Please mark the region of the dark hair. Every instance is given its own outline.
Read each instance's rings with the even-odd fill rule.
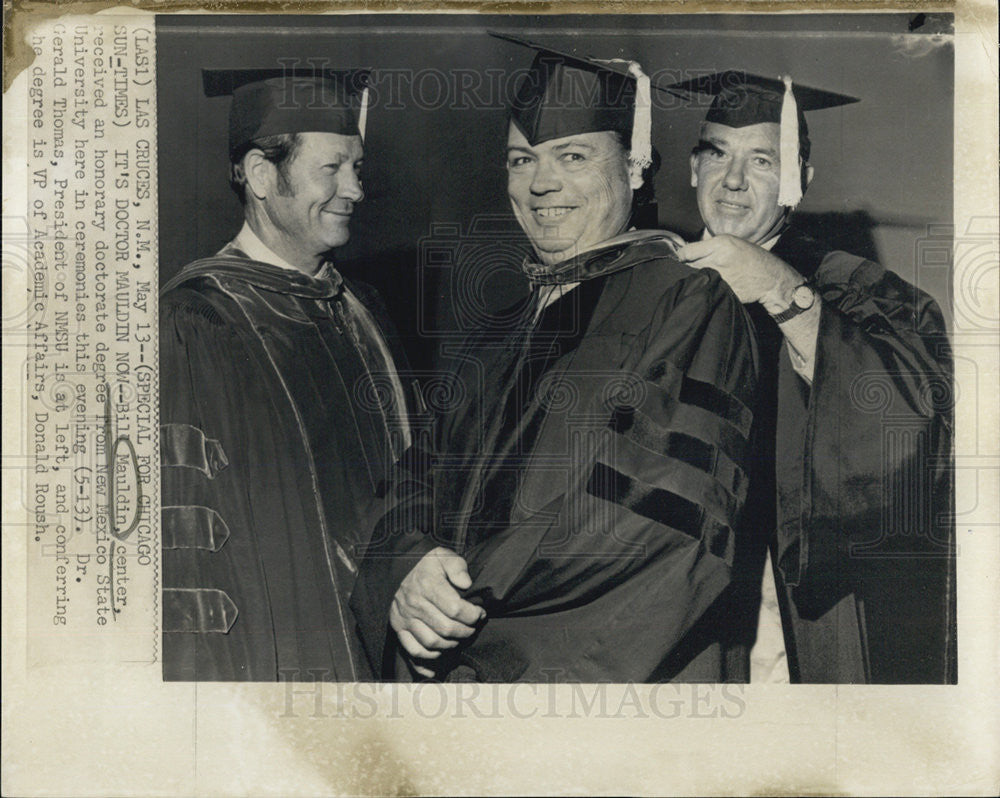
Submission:
[[[808,128],[804,118],[800,113],[799,122],[799,155],[804,165],[808,165],[811,151],[811,142],[808,133]],[[692,154],[697,156],[707,148],[701,138],[707,120],[702,122],[699,131],[699,141],[692,149]]]
[[[642,184],[639,188],[634,190],[632,198],[631,224],[641,229],[658,226],[656,201],[653,180],[661,165],[661,157],[659,151],[653,146],[651,152],[652,163],[642,171]],[[627,155],[630,151],[631,145],[630,137],[621,130],[611,131]]]
[[[266,160],[276,165],[279,172],[279,190],[283,192],[287,190],[287,168],[297,153],[301,139],[297,132],[264,137],[248,142],[230,155],[229,182],[242,204],[246,205],[246,177],[243,165],[244,157],[252,150],[260,150]]]

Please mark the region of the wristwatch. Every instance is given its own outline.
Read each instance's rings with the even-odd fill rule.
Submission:
[[[789,308],[776,314],[771,314],[772,319],[779,325],[810,309],[814,304],[816,300],[816,294],[814,290],[807,282],[803,282],[794,289],[792,293],[792,303]]]

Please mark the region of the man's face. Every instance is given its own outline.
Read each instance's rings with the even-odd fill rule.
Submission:
[[[780,167],[779,152],[779,124],[763,123],[737,128],[715,123],[704,123],[698,153],[691,156],[691,184],[695,187],[698,206],[707,229],[713,235],[729,234],[756,244],[764,243],[778,232],[786,212],[778,203]]]
[[[301,133],[299,144],[292,158],[284,164],[284,179],[280,173],[275,175],[274,189],[269,191],[264,203],[264,212],[275,236],[279,239],[282,251],[290,253],[301,262],[292,264],[300,267],[304,263],[314,263],[320,255],[347,242],[349,238],[348,224],[355,204],[364,197],[358,175],[363,151],[360,137],[318,132]]]
[[[509,130],[507,154],[508,192],[515,215],[534,247],[541,262],[546,265],[554,265],[622,232],[630,216],[632,193],[626,152],[612,132],[585,133],[547,141],[532,147],[513,122]]]

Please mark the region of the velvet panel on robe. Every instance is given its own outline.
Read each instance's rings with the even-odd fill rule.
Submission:
[[[168,286],[160,302],[160,339],[164,614],[164,678],[170,680],[355,680],[369,676],[346,601],[356,573],[356,547],[367,543],[371,528],[384,511],[380,495],[393,460],[393,423],[378,402],[364,402],[362,390],[373,375],[345,331],[343,308],[338,306],[339,275],[315,278],[238,257],[216,258],[190,265]],[[370,311],[381,329],[386,329],[384,316],[374,304]],[[357,286],[355,294],[370,304],[373,292]]]
[[[474,583],[465,596],[487,609],[487,620],[475,637],[438,663],[441,678],[492,681],[740,681],[746,678],[745,649],[735,654],[730,645],[738,636],[728,612],[739,542],[733,531],[747,493],[744,466],[756,386],[756,367],[751,330],[745,311],[717,274],[680,265],[665,244],[629,245],[622,255],[631,267],[590,278],[545,309],[537,322],[500,336],[486,332],[472,338],[457,359],[455,373],[465,399],[439,421],[440,436],[435,455],[411,456],[396,510],[380,526],[379,550],[363,564],[353,600],[362,636],[376,671],[391,672],[387,612],[394,590],[419,557],[435,545],[447,545],[465,556]],[[432,461],[431,474],[418,475]]]
[[[815,282],[823,302],[812,387],[794,373],[786,351],[779,360],[777,444],[778,529],[776,557],[786,588],[786,636],[792,680],[816,683],[955,683],[956,675],[955,563],[952,430],[953,397],[951,352],[941,311],[930,297],[875,263],[841,252],[832,252],[791,229],[772,251]]]

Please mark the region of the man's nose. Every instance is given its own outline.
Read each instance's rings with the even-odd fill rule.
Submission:
[[[553,163],[548,160],[543,158],[537,162],[530,187],[531,193],[537,195],[545,194],[551,192],[560,190],[562,185]]]
[[[356,203],[364,200],[364,192],[359,175],[352,167],[343,171],[338,177],[337,195],[341,198],[349,200]]]
[[[742,159],[733,158],[730,163],[726,171],[724,178],[724,186],[728,189],[734,191],[744,190],[747,186],[746,182],[745,165]]]

